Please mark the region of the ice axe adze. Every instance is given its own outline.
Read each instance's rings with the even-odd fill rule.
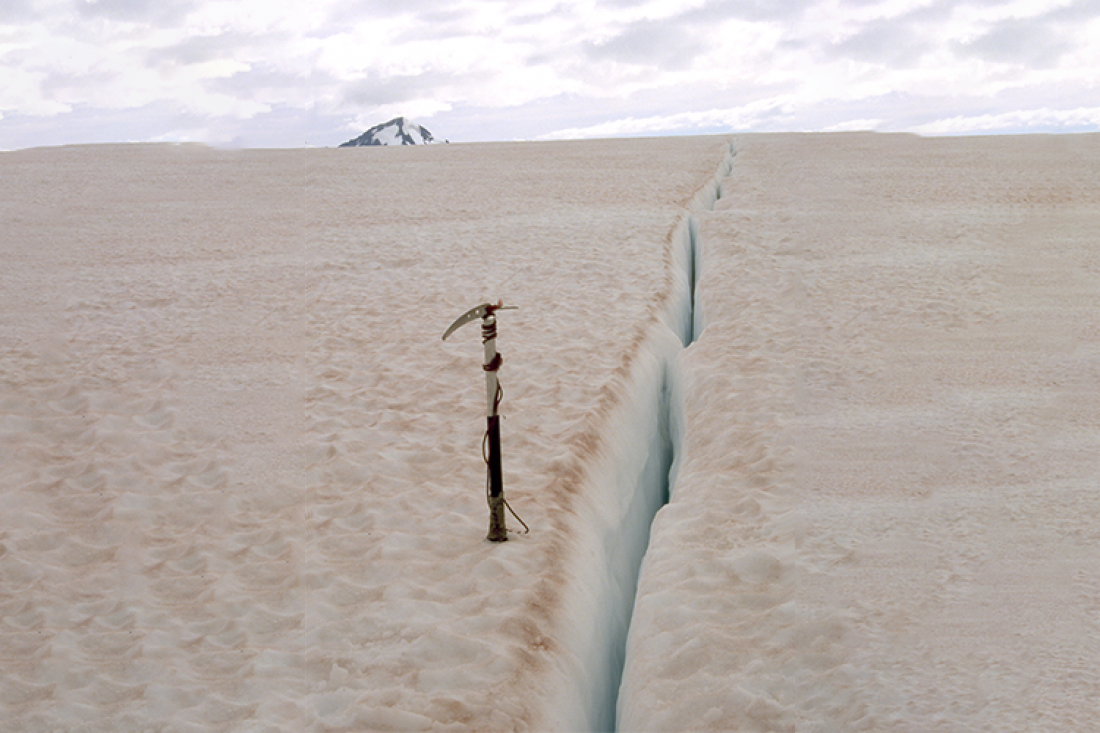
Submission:
[[[442,336],[443,341],[460,327],[478,318],[482,319],[482,338],[484,346],[484,358],[483,369],[486,373],[487,427],[486,439],[488,446],[488,453],[485,459],[488,465],[488,502],[490,510],[488,540],[493,541],[503,541],[507,539],[504,510],[506,505],[504,497],[500,441],[500,420],[497,410],[502,394],[497,375],[503,359],[496,349],[496,310],[517,309],[517,306],[504,306],[501,300],[496,304],[484,303],[470,310],[455,320]]]

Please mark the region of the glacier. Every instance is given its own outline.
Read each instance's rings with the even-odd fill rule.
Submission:
[[[922,139],[913,135],[838,133],[431,146],[398,156],[380,149],[256,151],[165,145],[89,146],[0,153],[0,187],[7,202],[0,315],[0,730],[370,730],[374,731],[1080,729],[1097,717],[1096,467],[1100,331],[1095,243],[1100,135]],[[485,541],[484,393],[479,342],[438,336],[458,312],[499,297],[518,307],[499,322],[505,484],[509,501],[533,530],[498,544]]]

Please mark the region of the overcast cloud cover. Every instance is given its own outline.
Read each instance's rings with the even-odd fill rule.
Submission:
[[[71,143],[126,141],[194,141],[254,147],[334,146],[395,115],[411,117],[441,138],[466,141],[711,133],[738,131],[871,129],[939,134],[1100,130],[1100,0],[445,0],[0,0],[0,150]]]

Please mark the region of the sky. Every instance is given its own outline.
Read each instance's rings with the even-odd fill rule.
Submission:
[[[882,130],[939,135],[1100,131],[1100,0],[268,0],[0,0],[0,150],[94,142],[192,141],[232,147],[333,147],[396,115],[421,123],[438,139],[466,142],[772,131]]]

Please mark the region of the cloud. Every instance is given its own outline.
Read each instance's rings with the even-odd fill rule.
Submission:
[[[325,26],[347,27],[358,22],[405,16],[415,16],[430,22],[451,19],[467,15],[468,11],[459,3],[442,4],[435,0],[403,0],[397,3],[390,0],[338,0],[326,4],[316,3],[321,7],[315,7],[314,12],[322,14],[326,17]]]
[[[283,69],[264,62],[256,65],[224,77],[205,80],[202,87],[211,93],[265,103],[269,105],[281,103],[306,108],[314,102],[313,83],[323,86],[332,82],[319,76],[310,80],[308,72]]]
[[[684,112],[640,118],[627,117],[584,127],[560,129],[541,136],[537,139],[566,139],[650,135],[678,131],[688,134],[699,134],[716,129],[729,130],[770,129],[779,126],[792,118],[793,109],[790,98],[776,97],[732,108]]]
[[[370,75],[350,83],[340,85],[342,103],[354,108],[367,107],[377,107],[410,101],[423,97],[431,97],[436,90],[454,83],[462,81],[461,77],[439,72],[428,72],[417,74],[380,76]]]
[[[32,20],[39,16],[39,12],[35,7],[32,0],[5,0],[0,7],[0,26],[11,25],[17,22],[24,22]]]
[[[848,59],[894,67],[906,67],[914,65],[922,55],[933,48],[933,41],[918,33],[907,20],[878,21],[868,24],[855,33],[839,41],[826,45],[825,55],[833,59]]]
[[[152,65],[169,64],[184,66],[200,64],[221,59],[238,57],[258,47],[270,46],[272,38],[260,38],[252,34],[233,31],[210,34],[187,36],[175,44],[151,47],[145,55],[145,62]]]
[[[159,25],[179,22],[198,4],[193,0],[72,0],[78,12],[83,18],[103,18],[116,21],[147,23]]]
[[[793,24],[804,12],[817,4],[817,0],[711,0],[684,13],[685,18],[699,22],[714,23],[726,20],[739,20],[755,22],[776,21]]]
[[[79,96],[83,96],[84,90],[100,89],[118,84],[122,77],[121,72],[105,70],[81,72],[55,72],[50,74],[41,81],[40,88],[41,92],[48,98],[61,99],[72,99]]]
[[[867,119],[855,119],[849,120],[822,128],[821,132],[873,131],[879,129],[884,125],[884,120],[880,118],[871,118]]]
[[[971,40],[953,43],[952,47],[959,55],[973,57],[993,62],[1037,68],[1050,67],[1073,48],[1074,40],[1069,30],[1058,26],[1045,18],[1013,18],[996,23],[990,30]]]
[[[997,131],[1029,132],[1039,129],[1046,131],[1094,130],[1100,127],[1100,107],[1080,107],[1072,109],[1051,109],[1047,108],[1020,110],[970,116],[959,116],[938,120],[913,127],[911,131],[931,135],[951,135]]]
[[[1050,20],[1077,23],[1093,20],[1100,16],[1100,0],[1077,0],[1052,10],[1046,15]]]
[[[632,24],[619,34],[607,39],[585,41],[582,46],[590,59],[598,61],[607,60],[639,66],[676,70],[690,67],[693,60],[704,51],[705,34],[700,30],[678,26],[667,21],[646,20]]]

